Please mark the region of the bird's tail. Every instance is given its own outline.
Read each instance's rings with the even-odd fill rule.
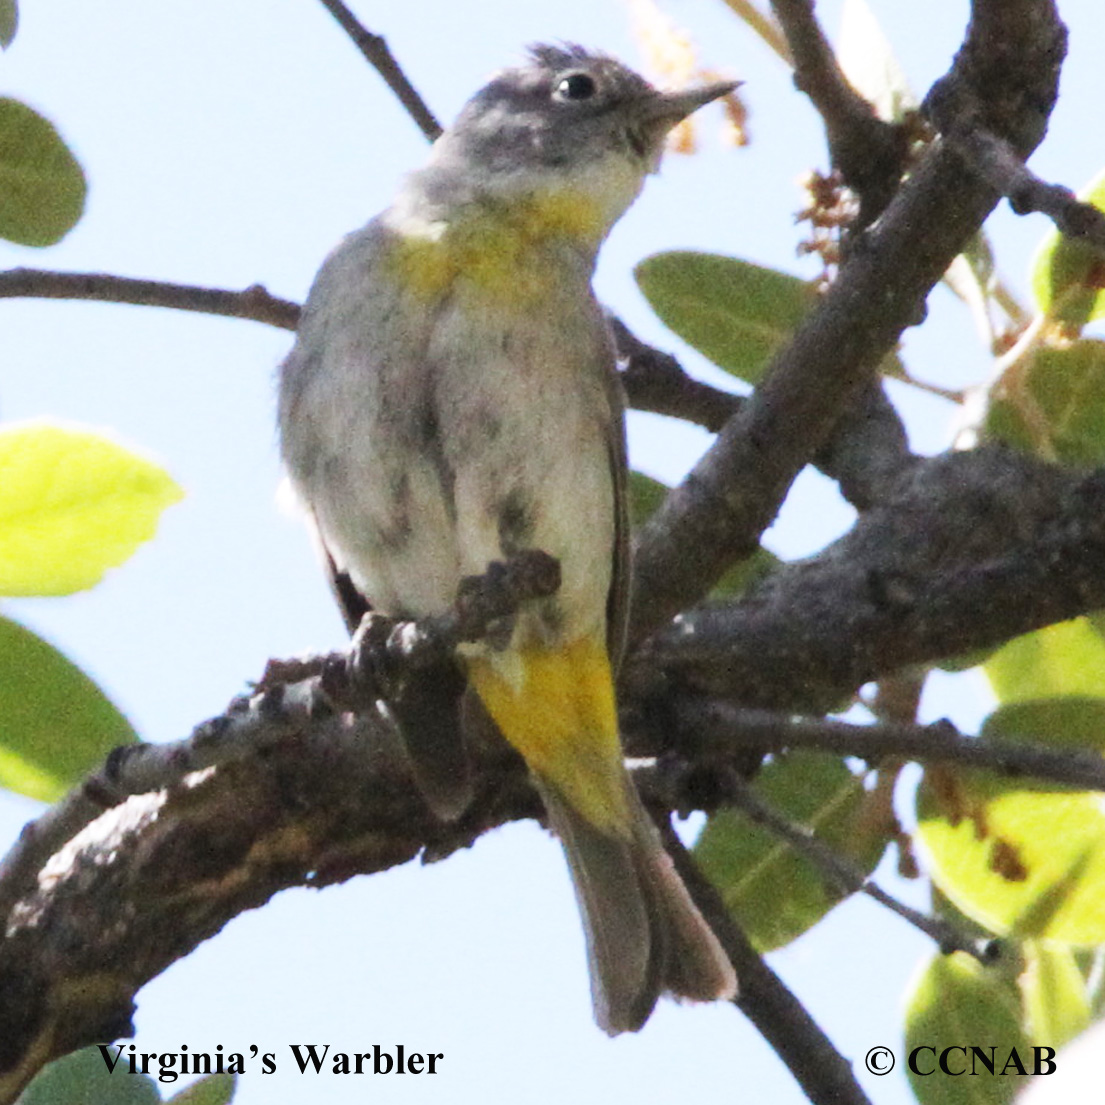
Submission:
[[[717,939],[690,898],[632,784],[622,758],[609,660],[602,640],[586,637],[558,647],[530,647],[505,658],[515,665],[504,674],[490,657],[472,658],[468,675],[482,702],[507,740],[522,754],[543,797],[553,827],[562,840],[570,866],[586,934],[596,1020],[610,1034],[641,1028],[662,992],[693,1000],[727,999],[736,995],[735,974]]]
[[[638,1030],[645,1023],[661,993],[693,1001],[727,1000],[736,996],[737,985],[733,968],[713,932],[693,902],[661,842],[656,828],[633,791],[630,800],[633,811],[632,836],[627,840],[596,829],[556,793],[556,789],[537,780],[552,826],[564,845],[585,930],[596,1023],[609,1034]]]

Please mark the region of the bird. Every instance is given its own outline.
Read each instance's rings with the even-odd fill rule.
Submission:
[[[443,819],[460,816],[472,793],[453,703],[467,694],[522,757],[567,858],[584,926],[595,1020],[610,1035],[641,1029],[662,994],[695,1001],[732,1000],[737,988],[734,967],[676,871],[626,769],[618,731],[614,680],[624,646],[630,571],[624,407],[610,330],[591,286],[598,248],[659,166],[668,131],[698,108],[733,91],[736,82],[720,81],[687,90],[661,91],[613,57],[572,44],[533,45],[522,64],[498,71],[433,143],[427,164],[406,177],[390,207],[344,239],[321,266],[306,301],[293,347],[280,369],[278,415],[282,456],[293,488],[319,538],[351,628],[365,609],[414,620],[451,610],[461,580],[528,549],[540,549],[559,562],[561,581],[556,594],[524,604],[498,634],[461,648],[456,678],[402,704],[397,717],[412,755],[412,771],[430,805]]]

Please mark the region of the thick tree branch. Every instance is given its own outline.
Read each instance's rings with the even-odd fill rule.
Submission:
[[[84,300],[170,308],[255,321],[294,331],[298,323],[300,307],[293,302],[273,296],[261,285],[254,285],[242,291],[208,288],[153,280],[137,279],[101,273],[73,273],[23,268],[0,271],[0,298],[21,297]]]
[[[383,37],[367,30],[341,0],[320,0],[324,7],[329,11],[364,57],[380,75],[426,138],[432,141],[440,135],[442,127],[395,59]]]
[[[925,297],[998,200],[997,192],[964,164],[959,154],[939,141],[929,148],[875,226],[848,258],[836,283],[774,362],[763,384],[720,433],[716,443],[645,527],[639,539],[631,636],[640,639],[708,591],[729,564],[749,554],[772,519],[796,474],[822,444],[906,327],[921,318]],[[1025,154],[1039,141],[1055,96],[1065,34],[1051,0],[1006,0],[995,17],[984,0],[976,0],[970,32],[949,79],[968,83],[988,106],[987,124]]]
[[[271,671],[264,689],[177,746],[133,749],[116,756],[78,793],[26,833],[0,876],[6,935],[0,946],[0,1087],[12,1093],[45,1059],[91,1040],[125,1033],[136,989],[243,909],[260,904],[285,885],[324,885],[425,854],[444,855],[505,820],[536,815],[540,808],[517,758],[498,747],[480,750],[475,802],[458,822],[445,826],[430,815],[412,785],[399,741],[373,708],[341,713],[364,693],[355,664],[340,656],[283,668],[295,684],[278,688]],[[945,653],[950,642],[980,643],[1105,603],[1105,474],[1075,475],[994,448],[924,462],[906,477],[894,500],[867,513],[854,533],[814,561],[782,568],[760,591],[725,611],[688,616],[695,632],[649,646],[664,679],[628,680],[623,723],[631,751],[674,752],[691,764],[731,760],[742,751],[809,744],[875,759],[884,754],[927,757],[1099,786],[1078,754],[994,748],[934,730],[880,727],[862,732],[824,722],[814,737],[803,724],[764,726],[700,695],[715,691],[747,702],[778,700],[789,715],[810,698],[839,701],[846,689],[899,665]],[[770,1009],[783,1001],[782,1021],[796,1012],[771,986],[762,964],[737,964],[745,972],[742,1006],[776,1044],[785,1036]],[[434,624],[387,637],[416,663],[437,655]],[[989,590],[965,598],[977,564]],[[480,632],[477,626],[440,625],[442,633]],[[810,1066],[809,1055],[796,1058],[796,1074]],[[912,656],[892,646],[900,632]],[[492,619],[503,611],[492,602],[483,612]],[[760,662],[759,680],[741,677]]]
[[[445,826],[430,814],[410,782],[406,762],[392,732],[372,713],[311,717],[260,697],[245,717],[234,716],[163,754],[160,748],[149,752],[176,781],[114,804],[52,855],[6,915],[4,937],[0,944],[0,1102],[10,1102],[43,1062],[81,1046],[133,1033],[130,1021],[135,991],[243,910],[261,905],[278,890],[299,885],[320,887],[408,861],[421,852],[444,855],[511,817],[536,815],[539,807],[515,758],[483,759],[478,796],[460,821]],[[203,770],[180,772],[180,764],[211,759],[211,748],[249,725],[254,729],[254,751]]]
[[[995,446],[970,452],[944,455],[918,463],[902,476],[887,501],[864,514],[851,532],[814,559],[783,566],[741,600],[686,612],[631,656],[622,677],[632,697],[648,698],[648,689],[682,686],[752,706],[816,713],[832,709],[867,682],[912,664],[926,663],[999,644],[1018,634],[1105,607],[1105,471],[1071,472]]]

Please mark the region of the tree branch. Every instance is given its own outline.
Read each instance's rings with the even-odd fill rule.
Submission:
[[[733,919],[716,889],[701,873],[668,823],[660,826],[664,842],[682,879],[731,960],[738,977],[740,989],[734,1002],[756,1027],[786,1065],[814,1105],[871,1105],[856,1081],[849,1063],[836,1049],[805,1008],[757,953]]]
[[[962,950],[984,964],[993,962],[1000,953],[1000,943],[991,939],[979,939],[961,932],[946,918],[927,915],[895,899],[875,883],[851,861],[818,838],[810,829],[789,820],[762,800],[752,787],[734,773],[729,773],[725,787],[726,802],[736,807],[752,822],[763,827],[812,864],[828,882],[836,885],[843,894],[863,893],[901,918],[935,942],[943,955]]]
[[[863,514],[852,531],[813,559],[782,566],[742,599],[686,612],[630,656],[621,677],[632,698],[681,687],[755,706],[814,713],[833,709],[865,683],[909,665],[927,663],[1000,644],[1013,636],[1105,607],[1105,471],[1073,472],[994,446],[927,459],[906,471],[884,503]]]
[[[772,8],[786,36],[795,67],[794,81],[797,88],[809,96],[824,121],[833,167],[839,169],[845,184],[860,198],[860,212],[853,231],[868,227],[883,211],[898,185],[905,167],[909,144],[908,135],[904,126],[879,119],[871,105],[851,86],[838,65],[835,54],[817,21],[812,0],[772,0]]]
[[[1015,213],[1021,215],[1037,212],[1047,215],[1059,231],[1070,238],[1080,239],[1105,251],[1105,214],[1090,204],[1079,200],[1072,190],[1062,185],[1047,183],[1030,171],[1009,143],[981,127],[960,124],[947,134],[948,139],[968,163],[1001,194],[1006,197]]]
[[[341,0],[320,0],[324,7],[329,11],[364,57],[380,75],[426,138],[432,142],[443,132],[441,126],[421,96],[406,76],[391,52],[384,38],[367,30]]]
[[[690,422],[716,433],[741,406],[744,401],[742,397],[713,387],[690,376],[675,357],[642,341],[618,318],[608,312],[607,316],[620,365],[620,377],[630,406],[634,409],[667,415]]]
[[[996,61],[968,41],[954,72],[935,85],[924,102],[924,111],[935,127],[981,178],[1006,198],[1017,215],[1038,212],[1048,215],[1062,233],[1105,249],[1105,215],[1089,204],[1079,201],[1070,188],[1045,182],[1029,170],[1024,162],[1032,146],[994,128],[992,105],[980,95],[978,82],[969,75],[987,74]],[[994,33],[1028,35],[1037,30],[1039,17],[1018,24],[1006,23],[1004,13],[983,8],[974,18],[981,34]],[[1057,68],[1065,51],[1065,36],[1060,34],[1045,40],[1053,55],[1050,63]],[[1041,134],[1047,119],[1043,112],[1036,127]]]
[[[444,825],[429,813],[413,786],[400,742],[372,705],[349,714],[347,705],[374,701],[347,655],[283,665],[293,685],[279,686],[270,670],[263,689],[175,746],[138,747],[118,753],[77,792],[26,832],[0,873],[0,905],[7,924],[0,948],[0,1101],[10,1100],[43,1061],[85,1043],[126,1033],[137,989],[243,909],[256,906],[287,885],[323,885],[425,855],[444,855],[508,819],[537,816],[540,807],[518,758],[499,746],[478,749],[476,799],[459,821]],[[813,693],[840,701],[842,687],[900,665],[890,625],[917,649],[947,645],[990,618],[986,632],[1002,638],[1045,617],[1105,605],[1105,474],[1075,475],[994,448],[923,462],[885,506],[873,509],[850,536],[815,561],[781,568],[772,583],[727,611],[729,618],[678,641],[653,641],[660,678],[624,687],[623,729],[631,751],[674,751],[692,763],[712,764],[755,748],[809,744],[872,758],[889,753],[943,759],[1098,786],[1102,780],[1074,753],[996,747],[910,726],[855,729],[832,723],[760,724],[702,696],[716,689],[748,701],[779,699],[788,715]],[[805,1016],[732,932],[725,940],[743,975],[742,1008],[789,1057],[797,1078],[814,1068],[808,1036],[783,1031],[790,1018]],[[482,632],[475,620],[465,629],[437,619],[416,631],[397,631],[386,638],[414,665],[439,651],[426,634]],[[963,557],[997,580],[998,594],[1026,596],[1023,603],[998,602],[990,591],[965,602]],[[747,628],[774,612],[764,638],[783,643],[784,663]],[[762,649],[762,683],[739,677]],[[1028,577],[999,570],[1009,556]],[[492,601],[482,613],[492,620],[504,611]],[[845,617],[829,605],[842,589]],[[796,638],[786,619],[804,618]],[[931,535],[918,551],[917,533]]]
[[[858,509],[865,509],[880,497],[893,478],[916,459],[910,452],[904,424],[878,383],[872,383],[843,415],[826,445],[813,457],[813,463],[830,478],[837,480],[846,499]],[[631,408],[677,417],[716,432],[748,401],[744,397],[716,389],[690,376],[675,357],[638,339],[619,318],[607,313],[621,369],[620,377]]]
[[[638,640],[706,593],[730,564],[750,554],[771,521],[796,474],[829,436],[835,424],[905,329],[921,317],[925,297],[998,200],[994,188],[967,169],[955,151],[939,141],[929,148],[879,219],[845,263],[835,284],[776,358],[764,382],[720,432],[719,439],[641,531],[635,565],[632,637]],[[1010,138],[1017,150],[1027,152],[1039,141],[1055,96],[1065,33],[1051,0],[1005,0],[998,18],[988,16],[990,4],[977,0],[967,43],[958,56],[951,76],[969,83],[988,104],[991,129]]]
[[[1105,791],[1105,762],[1099,753],[1018,741],[999,741],[960,733],[949,721],[929,725],[894,723],[855,724],[835,719],[797,718],[782,712],[742,707],[717,698],[673,692],[661,715],[648,716],[635,699],[622,711],[628,754],[639,757],[676,756],[689,767],[712,763],[740,765],[752,753],[757,761],[765,754],[805,749],[877,763],[887,758],[899,758],[921,763],[940,763],[966,769],[988,771],[1014,779],[1032,778],[1087,791]],[[686,801],[685,795],[675,806],[680,809]]]
[[[254,321],[294,331],[298,323],[300,309],[297,304],[271,295],[263,286],[256,284],[241,291],[207,288],[161,281],[138,279],[100,273],[71,273],[23,268],[0,271],[0,298],[19,297],[83,300],[169,308]]]
[[[263,695],[245,713],[228,715],[228,723],[201,729],[187,744],[147,753],[173,782],[114,804],[52,855],[6,915],[4,940],[0,943],[0,1102],[10,1102],[44,1062],[86,1044],[132,1034],[133,996],[140,987],[244,910],[259,906],[280,889],[300,885],[320,887],[406,862],[423,851],[444,855],[510,818],[535,815],[540,808],[515,758],[481,761],[480,789],[472,806],[459,821],[446,825],[433,818],[415,790],[394,734],[372,711],[321,718],[287,710],[287,694],[277,710]],[[254,752],[199,771],[180,772],[181,764],[207,760],[226,738],[238,742],[252,728]],[[139,772],[151,768],[145,753],[135,757]],[[125,764],[119,782],[127,785]]]

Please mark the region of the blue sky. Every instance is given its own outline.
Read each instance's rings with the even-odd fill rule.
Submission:
[[[641,1034],[609,1041],[591,1022],[581,935],[560,848],[534,824],[507,827],[439,865],[407,867],[322,892],[292,891],[238,920],[139,994],[140,1048],[276,1052],[275,1075],[253,1063],[237,1097],[242,1104],[356,1100],[548,1103],[555,1101],[749,1099],[781,1105],[805,1100],[784,1069],[742,1017],[729,1008],[662,1007]],[[301,300],[320,261],[340,236],[387,204],[402,176],[425,156],[425,142],[319,4],[309,0],[223,0],[219,3],[60,0],[24,6],[19,37],[0,61],[0,94],[23,98],[53,119],[83,162],[91,184],[86,218],[60,246],[41,252],[0,244],[0,264],[96,270],[239,289],[258,281],[275,293]],[[51,415],[105,428],[160,458],[189,494],[167,514],[156,539],[94,591],[65,600],[13,602],[6,608],[86,666],[149,740],[179,739],[259,675],[267,658],[338,645],[344,634],[304,532],[276,503],[279,478],[273,423],[274,372],[290,336],[252,323],[100,304],[0,301],[5,350],[0,418]],[[708,373],[650,314],[630,275],[638,259],[667,247],[712,249],[813,276],[813,262],[795,260],[798,176],[825,159],[816,119],[784,69],[718,0],[670,0],[667,11],[696,40],[702,64],[745,80],[753,145],[738,151],[717,142],[720,116],[703,114],[700,156],[670,159],[607,243],[597,277],[598,294],[641,334]],[[447,121],[487,75],[536,40],[576,40],[641,64],[626,7],[614,0],[561,0],[557,5],[490,0],[477,6],[414,0],[405,4],[359,4],[359,15],[389,43],[433,108]],[[898,1048],[903,995],[929,944],[868,901],[849,902],[771,962],[850,1058],[878,1044]],[[1033,163],[1043,175],[1079,187],[1105,163],[1105,147],[1086,126],[1105,96],[1098,53],[1103,20],[1096,0],[1067,0],[1060,7],[1072,30],[1072,53],[1051,135]],[[923,91],[945,68],[966,23],[966,0],[920,5],[872,0],[914,86]],[[904,356],[917,375],[958,387],[983,377],[987,361],[963,309],[938,290],[929,327],[907,336]],[[298,1074],[287,1046],[298,1041],[361,1052],[374,1044],[445,1053],[440,1075],[374,1081]],[[807,473],[768,538],[786,556],[807,555],[847,526],[850,515],[828,482]],[[634,463],[673,482],[705,446],[705,436],[650,416],[633,416],[630,431]],[[1029,255],[1047,226],[1002,212],[994,220],[1001,267],[1015,288],[1024,288]],[[980,680],[938,678],[924,709],[974,727],[988,706]],[[949,441],[951,409],[941,401],[899,388],[916,448],[937,451]],[[38,807],[20,798],[0,797],[0,842],[10,841]],[[911,1099],[899,1074],[880,1080],[860,1075],[878,1105]],[[884,872],[889,886],[918,904],[924,893]],[[825,25],[835,29],[840,3],[822,3]]]

